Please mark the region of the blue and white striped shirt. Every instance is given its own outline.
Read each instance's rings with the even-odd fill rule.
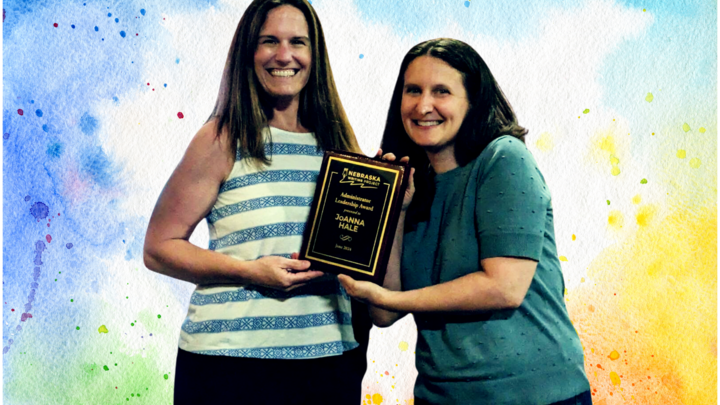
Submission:
[[[198,286],[192,295],[186,320],[182,325],[179,345],[182,350],[204,354],[242,357],[288,359],[315,358],[336,355],[357,346],[352,330],[350,300],[334,276],[329,276],[288,292],[250,285]],[[271,165],[262,167],[253,164],[252,159],[244,159],[238,154],[233,169],[221,187],[215,204],[206,218],[209,228],[210,241],[209,248],[240,260],[250,261],[268,255],[289,257],[292,252],[299,252],[323,154],[318,149],[313,133],[292,133],[270,127],[271,140],[266,136],[266,154],[271,160]]]

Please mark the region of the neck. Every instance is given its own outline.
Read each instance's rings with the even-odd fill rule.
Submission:
[[[455,157],[454,150],[454,145],[448,145],[448,146],[437,152],[426,151],[429,160],[432,167],[436,174],[441,174],[456,168],[459,167]]]
[[[272,109],[272,118],[267,122],[270,126],[290,132],[308,132],[308,130],[302,126],[298,118],[299,102],[299,96],[288,99],[275,99]]]

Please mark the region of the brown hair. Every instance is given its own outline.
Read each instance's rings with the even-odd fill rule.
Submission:
[[[311,5],[306,0],[254,0],[244,13],[238,25],[230,47],[216,104],[208,120],[217,120],[217,137],[226,129],[232,141],[233,154],[254,158],[267,165],[269,160],[265,153],[265,141],[262,134],[273,111],[265,101],[267,97],[258,81],[254,68],[254,56],[260,32],[270,10],[285,5],[293,6],[302,12],[308,24],[312,58],[312,66],[308,83],[301,92],[298,117],[302,125],[315,133],[319,148],[324,149],[360,150],[340,100],[331,70],[322,28],[315,12]]]

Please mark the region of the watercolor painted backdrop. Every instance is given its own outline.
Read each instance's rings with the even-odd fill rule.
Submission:
[[[717,362],[717,13],[715,1],[584,0],[426,1],[313,0],[326,32],[332,66],[342,99],[364,151],[370,155],[377,148],[393,84],[404,52],[422,40],[443,36],[467,41],[484,57],[530,134],[527,141],[553,192],[559,253],[566,281],[567,306],[584,347],[587,372],[596,404],[716,404]],[[171,404],[176,345],[192,286],[148,271],[142,263],[143,236],[156,198],[190,140],[212,109],[231,36],[248,1],[155,0],[151,1],[11,0],[3,3],[3,399],[5,404]],[[374,331],[360,404],[409,404],[413,402],[415,327],[410,316],[392,328]],[[208,230],[202,223],[191,240],[206,247]]]

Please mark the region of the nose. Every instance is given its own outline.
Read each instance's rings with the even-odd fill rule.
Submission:
[[[286,62],[288,63],[292,61],[292,51],[289,43],[285,42],[281,42],[278,47],[275,59],[280,62]]]
[[[432,98],[430,94],[424,93],[420,96],[416,105],[416,111],[421,114],[425,115],[433,111],[433,107]]]

